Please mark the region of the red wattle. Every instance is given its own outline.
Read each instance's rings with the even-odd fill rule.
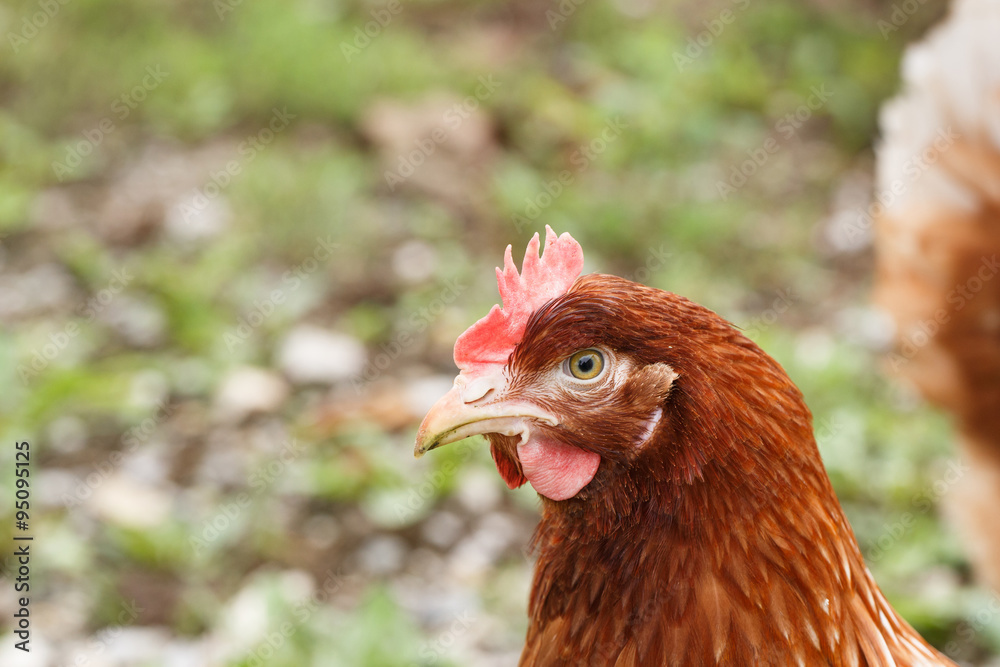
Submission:
[[[574,496],[592,480],[597,471],[600,461],[600,455],[557,441],[533,436],[526,443],[518,444],[517,451],[524,475],[538,493],[552,500],[565,500]]]
[[[502,453],[498,452],[496,445],[491,444],[491,454],[495,462],[498,471],[508,487],[512,489],[518,488],[528,481],[521,473],[515,461]]]

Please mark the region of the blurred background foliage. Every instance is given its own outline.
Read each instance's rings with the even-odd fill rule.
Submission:
[[[451,384],[453,339],[497,300],[493,270],[508,242],[516,255],[544,223],[573,234],[585,247],[588,271],[613,272],[686,295],[739,324],[785,366],[812,406],[826,464],[874,572],[892,603],[931,641],[969,664],[986,664],[1000,647],[995,599],[972,582],[965,559],[936,506],[949,484],[950,426],[878,370],[890,335],[884,318],[869,308],[870,235],[843,226],[869,204],[879,106],[896,91],[902,49],[943,15],[943,2],[927,0],[906,13],[890,2],[644,0],[296,2],[13,2],[0,6],[0,322],[2,469],[13,466],[13,441],[30,440],[33,459],[33,664],[146,665],[514,665],[522,641],[531,562],[523,550],[537,517],[531,488],[507,492],[481,443],[471,442],[417,462],[411,458],[412,437],[424,409]],[[11,543],[13,477],[3,475],[1,540]],[[3,632],[14,609],[7,582],[0,603]],[[10,634],[4,634],[0,663],[17,664]]]

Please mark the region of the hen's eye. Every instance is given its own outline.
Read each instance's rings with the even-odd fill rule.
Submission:
[[[568,370],[571,375],[577,379],[586,380],[594,379],[603,372],[604,364],[604,358],[601,352],[595,349],[586,349],[574,353],[567,361]]]

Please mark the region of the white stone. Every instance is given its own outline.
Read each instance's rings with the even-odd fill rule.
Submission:
[[[6,320],[35,315],[64,305],[70,298],[73,293],[73,280],[62,266],[52,263],[37,265],[21,274],[9,274],[0,276],[0,316]],[[61,332],[64,325],[60,324],[58,328]]]
[[[343,334],[328,331],[312,325],[301,325],[290,332],[281,343],[278,355],[278,364],[283,372],[296,384],[314,383],[331,384],[346,380],[360,375],[365,365],[366,353],[364,346],[354,338]]]
[[[229,227],[233,213],[226,197],[221,195],[210,200],[198,191],[193,191],[173,202],[165,217],[165,227],[170,236],[183,241],[192,241],[205,239],[217,236]]]
[[[368,540],[361,548],[358,553],[359,563],[362,569],[374,575],[384,575],[399,571],[403,566],[407,551],[406,543],[400,538],[390,535],[379,535]]]
[[[446,548],[452,545],[460,536],[463,526],[462,519],[452,512],[440,511],[431,515],[424,524],[422,528],[422,536],[426,541],[439,548]]]
[[[100,320],[116,331],[129,345],[139,348],[150,348],[159,345],[165,339],[167,324],[166,315],[157,303],[149,299],[142,299],[123,294],[114,298],[100,314]]]
[[[231,598],[226,608],[222,613],[220,630],[223,643],[228,650],[243,653],[257,644],[267,631],[268,625],[268,591],[259,579],[253,578],[236,595]]]
[[[215,406],[218,414],[225,419],[238,421],[255,412],[268,413],[275,411],[283,404],[289,394],[289,387],[286,381],[277,374],[262,368],[250,367],[241,367],[233,370],[223,379],[216,396]]]
[[[424,281],[431,277],[438,262],[436,251],[431,245],[419,240],[412,240],[403,244],[393,253],[392,264],[394,272],[405,282],[413,284]]]
[[[503,494],[498,475],[487,470],[478,467],[468,466],[458,477],[458,483],[455,494],[461,504],[472,514],[484,514],[496,508],[502,500]]]
[[[86,444],[88,436],[88,429],[86,423],[76,415],[63,415],[52,421],[47,428],[47,434],[50,446],[56,451],[63,453],[71,453],[81,450]]]
[[[29,645],[29,653],[16,649],[14,644],[22,640],[9,631],[5,631],[0,637],[0,665],[7,667],[47,667],[55,664],[53,647],[37,626],[32,626]]]
[[[437,401],[451,389],[454,383],[454,376],[436,375],[417,379],[407,383],[405,389],[407,402],[415,415],[425,415]]]
[[[138,528],[151,528],[162,524],[171,512],[171,498],[165,491],[146,484],[142,484],[124,474],[118,473],[97,483],[92,497],[88,504],[91,510],[100,518],[119,525]]]

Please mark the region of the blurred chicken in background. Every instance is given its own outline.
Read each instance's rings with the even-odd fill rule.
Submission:
[[[902,66],[903,89],[900,95],[883,108],[881,118],[883,137],[879,152],[875,211],[877,264],[875,300],[896,322],[896,345],[886,364],[891,374],[911,382],[928,400],[955,415],[960,453],[967,464],[963,477],[946,499],[947,511],[966,542],[966,548],[982,580],[1000,590],[1000,307],[1000,32],[1000,4],[994,0],[956,0],[947,19],[906,52]]]

